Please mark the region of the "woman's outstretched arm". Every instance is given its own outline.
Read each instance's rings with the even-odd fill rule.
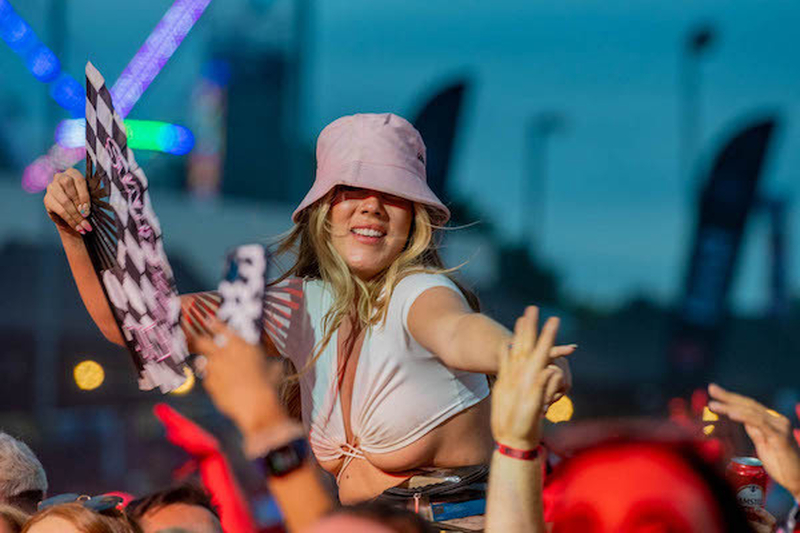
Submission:
[[[428,350],[435,354],[448,366],[456,369],[489,374],[497,374],[499,357],[512,341],[511,332],[488,316],[473,312],[459,294],[447,287],[434,287],[423,292],[413,303],[408,314],[408,329],[415,340]],[[571,387],[571,376],[567,361],[561,357],[573,353],[577,346],[573,345],[553,346],[551,356],[556,357],[551,364],[561,369],[560,376],[554,380],[551,386],[560,389],[563,393]]]
[[[82,238],[82,234],[93,231],[91,224],[85,218],[90,214],[91,204],[86,181],[83,175],[73,167],[55,175],[44,197],[44,204],[48,214],[57,228],[74,279],[84,305],[103,335],[110,341],[120,345],[124,345],[124,340],[115,320]]]

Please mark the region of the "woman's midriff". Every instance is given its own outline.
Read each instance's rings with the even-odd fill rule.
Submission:
[[[493,445],[489,424],[489,398],[486,399],[454,416],[413,443],[398,450],[381,454],[365,453],[365,459],[352,459],[339,477],[339,498],[343,504],[350,504],[374,498],[387,489],[399,485],[411,476],[415,470],[424,467],[457,467],[487,463],[491,456]],[[345,463],[343,459],[319,462],[322,468],[336,477]]]

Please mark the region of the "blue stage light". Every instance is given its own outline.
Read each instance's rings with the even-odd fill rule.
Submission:
[[[0,37],[6,42],[9,47],[17,53],[24,55],[38,44],[40,44],[38,39],[28,24],[8,5],[0,22]]]
[[[76,118],[85,116],[85,89],[80,83],[67,73],[61,72],[57,79],[50,84],[50,95],[61,107],[69,111],[72,116]]]
[[[60,62],[54,53],[48,48],[42,44],[40,44],[26,56],[26,66],[37,80],[44,83],[48,83],[52,81],[57,77],[61,70]]]
[[[184,155],[190,152],[194,146],[195,142],[194,136],[190,130],[184,127],[176,125],[165,125],[159,133],[159,138],[158,143],[163,151],[175,155]]]
[[[66,74],[62,72],[60,62],[52,50],[42,43],[31,28],[16,12],[7,0],[0,0],[0,38],[5,41],[8,46],[22,58],[26,66],[36,79],[44,83],[51,84],[49,90],[50,94],[58,104],[66,109],[75,117],[82,117],[85,112],[85,93],[82,85]]]

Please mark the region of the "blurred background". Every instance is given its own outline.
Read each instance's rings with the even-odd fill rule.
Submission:
[[[186,36],[132,108],[128,119],[165,122],[128,131],[141,142],[135,156],[150,180],[150,195],[164,231],[166,248],[181,292],[213,289],[221,276],[225,251],[238,244],[267,241],[290,227],[290,214],[313,181],[315,137],[330,120],[356,112],[395,112],[416,123],[428,146],[429,182],[453,209],[455,230],[446,232],[442,250],[450,266],[467,261],[460,274],[479,294],[485,311],[510,327],[528,303],[564,318],[562,341],[581,345],[572,360],[574,420],[621,415],[667,415],[678,401],[711,380],[756,397],[797,421],[793,407],[800,399],[800,310],[795,265],[800,264],[800,217],[795,201],[800,191],[800,69],[797,64],[799,4],[790,0],[725,3],[712,0],[675,1],[435,2],[344,0],[202,0],[182,21]],[[30,442],[51,476],[52,492],[123,490],[140,493],[165,485],[186,457],[167,443],[150,409],[162,396],[138,391],[125,351],[104,341],[81,304],[54,229],[41,204],[49,174],[36,165],[57,141],[69,150],[68,120],[79,116],[83,100],[70,91],[70,76],[82,86],[84,64],[92,60],[112,85],[170,7],[171,1],[0,0],[0,247],[0,427]],[[165,399],[213,430],[235,454],[235,437],[197,385]],[[80,381],[99,372],[74,369],[88,359],[103,368],[103,379]],[[274,508],[260,505],[265,524],[274,518]]]

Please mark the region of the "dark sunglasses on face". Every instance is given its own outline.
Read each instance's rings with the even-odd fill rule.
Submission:
[[[75,493],[67,493],[48,498],[42,501],[38,505],[38,510],[40,511],[56,505],[71,503],[78,503],[90,510],[97,513],[101,513],[116,508],[123,503],[123,499],[119,496],[103,495],[93,497],[86,495],[82,495]]]

